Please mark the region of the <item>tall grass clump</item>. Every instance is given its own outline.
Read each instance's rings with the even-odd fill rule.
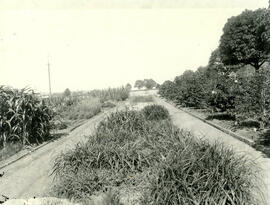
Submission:
[[[221,144],[213,144],[196,138],[176,128],[169,119],[161,120],[148,120],[142,112],[125,110],[114,113],[109,116],[98,125],[96,133],[84,144],[78,144],[75,148],[58,156],[55,162],[53,171],[55,178],[54,192],[58,196],[80,200],[98,192],[102,192],[108,189],[119,190],[126,189],[130,190],[137,189],[141,194],[141,204],[227,204],[256,204],[254,193],[258,190],[256,185],[257,171],[254,163],[241,155],[237,155],[233,150],[227,148]]]
[[[162,105],[152,104],[154,105],[149,105],[145,106],[142,110],[142,112],[147,120],[161,120],[168,119],[169,117],[169,113],[167,109],[163,106]]]
[[[50,121],[53,117],[53,113],[51,109],[35,94],[33,90],[29,89],[24,89],[20,90],[14,89],[8,87],[0,86],[0,105],[1,103],[0,112],[0,146],[5,147],[7,143],[19,142],[23,145],[27,144],[36,143],[42,142],[50,137],[50,132],[51,126]]]

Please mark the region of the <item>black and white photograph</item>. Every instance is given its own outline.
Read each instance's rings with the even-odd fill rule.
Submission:
[[[270,205],[270,0],[0,0],[0,205]]]

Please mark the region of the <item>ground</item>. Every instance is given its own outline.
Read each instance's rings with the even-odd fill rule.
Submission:
[[[35,152],[20,160],[8,166],[4,169],[5,173],[4,177],[0,178],[1,182],[0,191],[0,195],[3,194],[12,198],[27,198],[35,196],[46,196],[52,183],[52,176],[50,176],[54,158],[61,152],[73,147],[77,142],[85,140],[85,136],[89,136],[93,132],[96,125],[105,117],[107,113],[102,113],[89,120],[83,125],[71,132],[68,136],[48,144]],[[205,138],[212,142],[217,141],[221,142],[233,148],[238,153],[250,156],[253,159],[257,161],[258,165],[262,170],[262,176],[266,186],[262,186],[262,190],[267,200],[270,199],[270,171],[268,174],[267,170],[270,170],[270,159],[265,157],[259,152],[248,145],[240,141],[193,117],[161,99],[156,96],[155,98],[155,102],[164,106],[168,109],[175,125],[181,129],[187,130],[196,136]],[[155,95],[155,92],[138,91],[137,93],[133,92],[132,95]],[[145,103],[134,106],[137,109],[145,105]]]

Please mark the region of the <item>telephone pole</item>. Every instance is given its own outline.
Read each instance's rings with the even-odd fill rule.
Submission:
[[[48,69],[48,73],[49,87],[49,97],[51,100],[51,81],[50,72],[50,68],[49,55],[48,57],[48,65],[47,63]]]

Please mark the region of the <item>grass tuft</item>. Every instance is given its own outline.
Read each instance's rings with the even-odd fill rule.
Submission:
[[[167,119],[169,118],[169,114],[168,110],[163,106],[154,104],[153,105],[149,105],[144,107],[142,110],[142,111],[144,115],[147,120],[162,120]]]

